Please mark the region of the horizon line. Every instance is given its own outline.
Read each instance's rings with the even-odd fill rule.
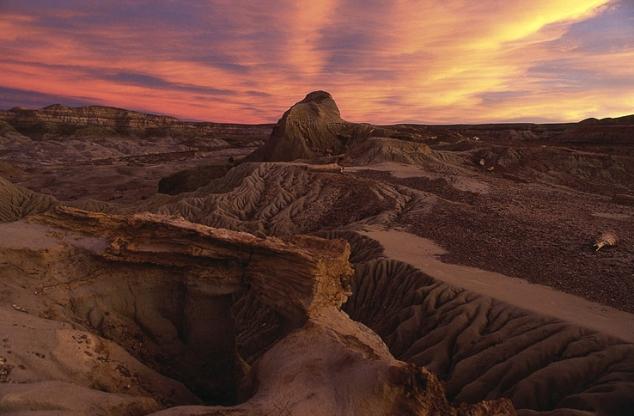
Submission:
[[[586,120],[599,120],[617,119],[634,115],[633,113],[614,116],[602,117],[589,117],[581,120],[571,121],[541,120],[535,120],[531,121],[519,119],[481,122],[450,122],[446,123],[409,120],[402,120],[387,124],[383,123],[377,124],[366,121],[356,121],[344,120],[348,122],[358,124],[369,124],[379,126],[410,125],[433,126],[471,126],[494,125],[513,125],[522,124],[545,125],[574,124],[582,122]],[[15,110],[21,110],[32,111],[43,110],[53,106],[60,106],[73,109],[92,107],[101,107],[134,112],[151,116],[166,117],[170,117],[182,122],[201,123],[256,126],[261,125],[275,125],[281,116],[275,121],[262,123],[222,122],[192,118],[183,118],[173,114],[157,112],[143,109],[126,108],[112,105],[97,104],[87,103],[83,105],[68,105],[57,102],[40,107],[36,107],[14,106],[10,108],[0,108],[0,112],[9,112]]]

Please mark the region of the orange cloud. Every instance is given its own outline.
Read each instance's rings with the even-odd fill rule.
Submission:
[[[1,87],[70,99],[171,114],[184,118],[236,122],[273,122],[291,104],[313,89],[326,89],[335,96],[346,119],[379,123],[410,121],[444,123],[516,120],[569,120],[634,113],[634,41],[634,7],[625,2],[602,0],[538,0],[513,2],[452,0],[440,2],[405,0],[386,2],[358,0],[280,1],[213,0],[206,2],[139,1],[128,5],[106,1],[95,3],[68,0],[56,7],[37,0],[11,1],[0,4]]]

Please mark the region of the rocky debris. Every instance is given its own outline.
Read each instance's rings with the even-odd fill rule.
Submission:
[[[28,311],[22,307],[18,305],[15,304],[11,304],[11,307],[15,310],[21,312],[27,313]]]
[[[8,361],[4,358],[0,356],[0,383],[5,383],[9,381],[11,372],[13,369],[15,367],[11,365],[6,363]]]
[[[483,168],[493,170],[507,178],[519,181],[532,183],[537,182],[547,183],[554,186],[565,186],[585,192],[597,193],[612,196],[616,191],[631,192],[634,184],[634,157],[625,153],[575,151],[569,148],[553,146],[511,146],[507,143],[503,145],[486,145],[473,152],[472,161]]]
[[[0,325],[9,336],[4,348],[12,350],[12,372],[6,372],[16,384],[0,384],[0,408],[14,412],[58,409],[59,414],[84,413],[89,402],[91,411],[117,415],[138,415],[176,404],[182,404],[157,413],[163,415],[228,414],[268,415],[273,414],[304,415],[362,414],[367,415],[512,415],[515,411],[506,399],[457,408],[448,403],[438,380],[426,370],[395,360],[377,335],[338,310],[349,295],[349,245],[344,241],[297,235],[286,239],[260,238],[244,233],[212,228],[180,219],[145,213],[128,216],[89,212],[62,206],[22,222],[0,225],[0,229],[17,226],[41,234],[42,247],[34,252],[28,241],[0,242],[0,283],[4,294],[0,306]],[[250,366],[242,363],[236,349],[235,326],[231,311],[232,297],[246,291],[280,315],[285,323],[283,336]],[[2,307],[21,300],[30,313],[18,313]],[[182,381],[196,396],[174,379],[161,376],[156,370],[163,370]],[[200,406],[199,397],[209,402],[226,406]],[[166,362],[182,367],[167,371]],[[37,286],[40,294],[35,300],[30,295]],[[46,352],[35,357],[28,351]],[[125,347],[125,351],[104,336]]]

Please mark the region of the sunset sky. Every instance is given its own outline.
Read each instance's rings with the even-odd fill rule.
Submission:
[[[55,103],[72,105],[99,104],[174,115],[186,119],[248,123],[275,122],[282,112],[308,92],[320,88],[333,94],[346,120],[380,123],[415,122],[438,123],[521,121],[575,121],[590,117],[616,116],[634,113],[634,0],[440,0],[311,0],[110,1],[106,0],[0,0],[0,108],[42,106]]]

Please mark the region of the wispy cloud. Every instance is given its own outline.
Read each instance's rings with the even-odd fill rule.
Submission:
[[[1,106],[50,104],[55,100],[72,105],[86,101],[208,120],[250,122],[271,122],[309,90],[326,89],[334,95],[346,119],[386,123],[402,120],[437,122],[477,122],[511,120],[568,120],[634,113],[634,5],[628,0],[519,0],[506,2],[455,0],[436,1],[402,0],[388,2],[375,0],[270,1],[224,0],[195,1],[139,0],[132,2],[85,0],[4,0],[0,2]]]
[[[34,91],[0,87],[0,108],[11,108],[15,107],[30,108],[37,108],[46,106],[52,103],[58,103],[63,102],[67,105],[72,106],[82,106],[94,104],[98,104],[97,99],[92,97],[77,97],[66,95],[54,95],[42,93]]]

